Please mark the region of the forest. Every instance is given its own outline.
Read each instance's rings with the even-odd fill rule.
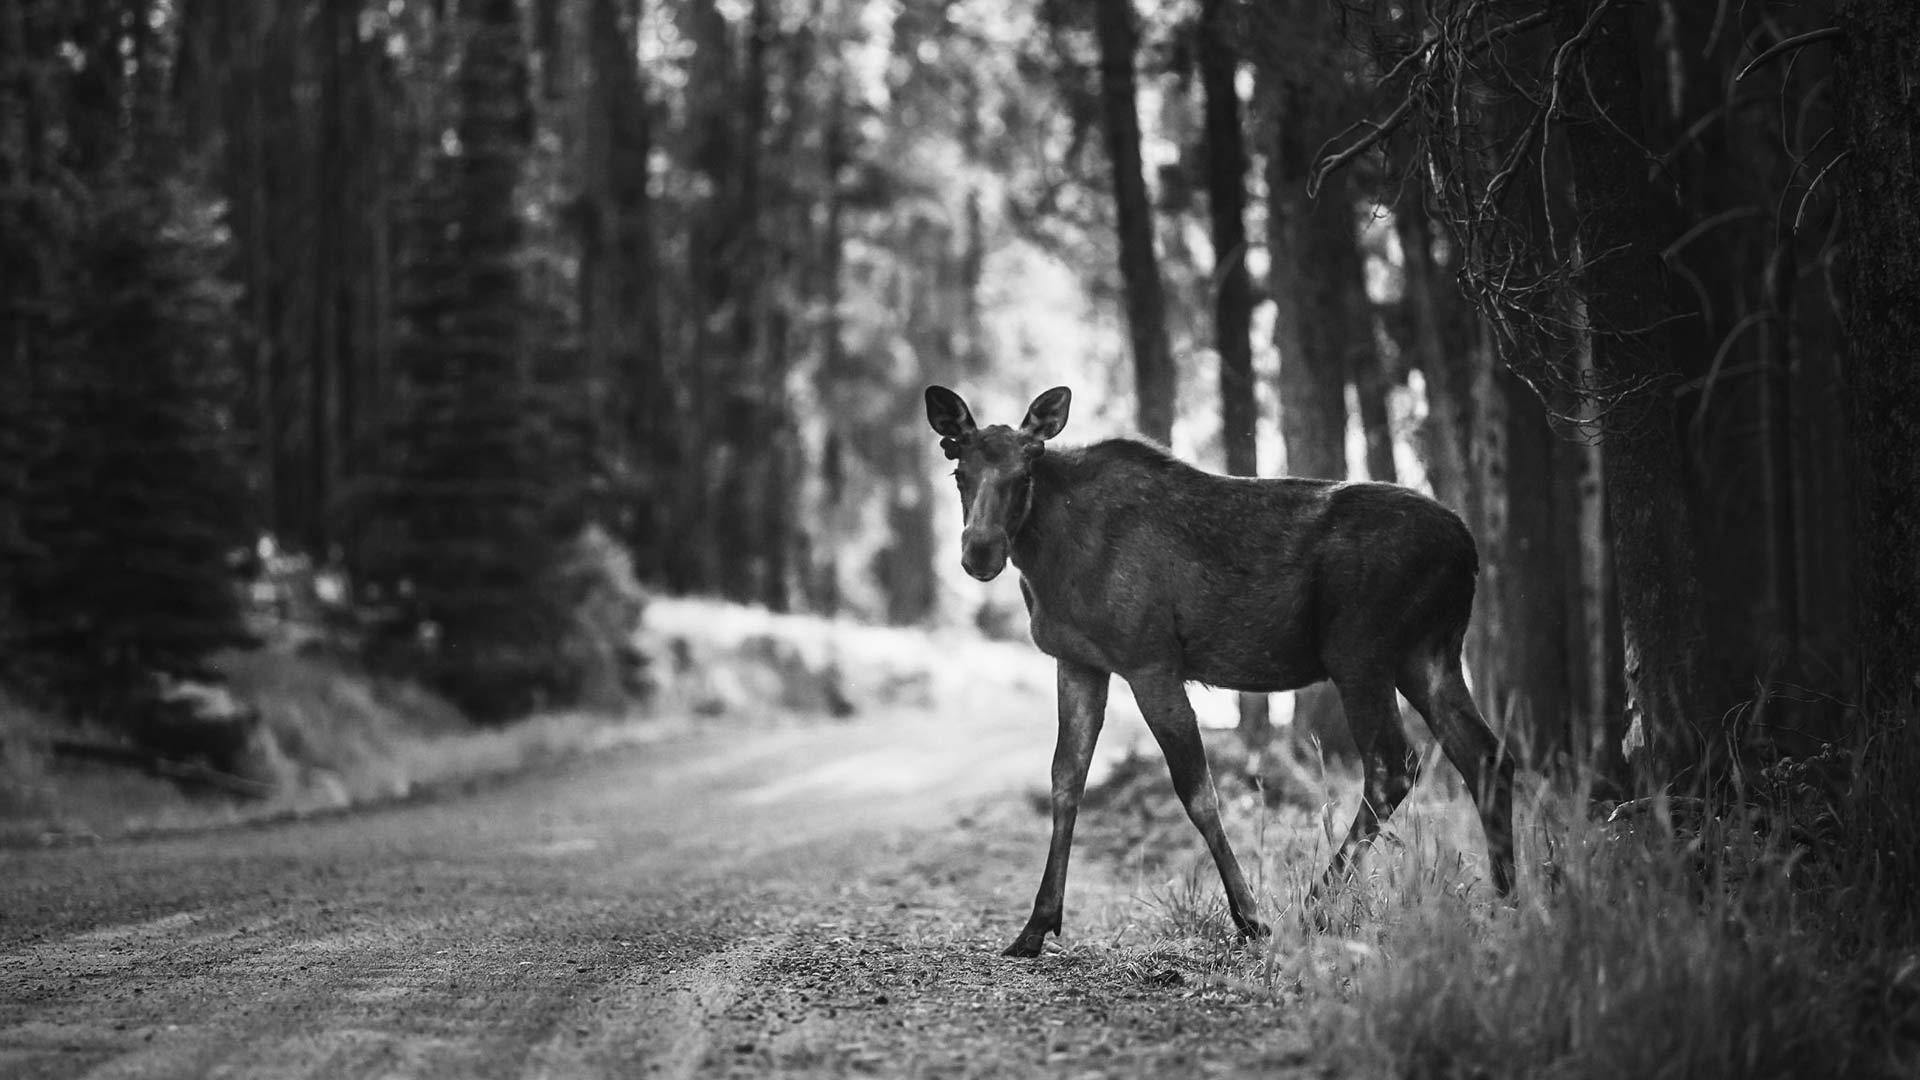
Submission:
[[[1917,885],[1920,662],[1920,94],[1912,80],[1920,7],[1891,0],[2,0],[0,39],[0,679],[7,701],[159,749],[183,737],[179,686],[215,678],[210,657],[271,645],[274,612],[312,611],[329,650],[366,669],[429,686],[483,726],[619,688],[624,628],[596,606],[622,585],[864,621],[1024,632],[1018,598],[958,578],[958,512],[919,402],[928,382],[953,385],[1000,423],[1046,386],[1074,386],[1077,438],[1136,431],[1217,472],[1393,481],[1426,490],[1469,522],[1482,567],[1467,658],[1480,706],[1530,769],[1589,772],[1614,799],[1661,790],[1723,798],[1798,760],[1842,763],[1831,797],[1883,874]],[[1295,735],[1340,753],[1338,701],[1309,689],[1291,707]],[[1247,700],[1242,723],[1264,731],[1266,701]]]

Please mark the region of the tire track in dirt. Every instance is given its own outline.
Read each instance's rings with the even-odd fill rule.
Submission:
[[[559,1032],[533,1051],[521,1073],[522,1080],[563,1080],[568,1077],[622,1075],[634,1068],[646,1068],[650,1077],[677,1080],[693,1077],[709,1053],[713,1023],[739,998],[748,976],[786,944],[786,934],[740,942],[675,973],[635,968],[627,977],[608,986],[594,1007],[564,1019]]]

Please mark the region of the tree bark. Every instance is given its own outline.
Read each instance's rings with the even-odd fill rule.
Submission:
[[[1612,548],[1605,495],[1605,457],[1600,444],[1585,436],[1597,420],[1588,401],[1575,405],[1584,436],[1570,447],[1563,462],[1566,475],[1562,490],[1574,493],[1574,549],[1568,553],[1566,579],[1570,585],[1568,633],[1569,685],[1573,720],[1570,738],[1576,761],[1586,763],[1597,777],[1618,788],[1628,779],[1622,754],[1624,686]],[[1584,376],[1592,373],[1592,346],[1584,302],[1575,298],[1571,322],[1577,350],[1576,367]]]
[[[1861,704],[1875,720],[1920,701],[1920,450],[1920,311],[1913,299],[1920,294],[1920,86],[1913,78],[1911,56],[1920,43],[1920,8],[1903,0],[1842,0],[1835,13],[1842,35],[1835,65],[1839,120],[1848,160],[1837,190],[1848,239],[1846,267],[1849,388],[1855,484],[1858,643],[1861,657]]]
[[[1368,480],[1391,483],[1398,479],[1393,445],[1389,401],[1395,380],[1387,369],[1377,347],[1364,347],[1350,354],[1356,365],[1349,375],[1354,391],[1364,442]]]
[[[684,470],[677,483],[672,518],[680,524],[682,541],[669,547],[666,577],[670,587],[682,591],[719,591],[728,558],[745,553],[722,533],[727,510],[726,473],[737,465],[724,433],[728,387],[738,376],[740,358],[734,355],[726,324],[739,298],[734,269],[740,255],[739,229],[733,206],[739,155],[736,110],[739,89],[734,60],[735,43],[729,25],[714,0],[691,0],[674,11],[682,35],[694,44],[685,93],[690,164],[705,180],[705,193],[692,201],[685,252],[689,310],[684,320],[688,336],[685,374],[690,420],[678,426]]]
[[[1274,336],[1280,355],[1281,426],[1290,476],[1344,480],[1348,473],[1345,449],[1347,418],[1345,387],[1351,359],[1367,330],[1363,273],[1345,172],[1332,178],[1314,199],[1306,195],[1306,182],[1321,132],[1328,124],[1320,89],[1291,70],[1268,67],[1262,70],[1266,106],[1265,125],[1271,140],[1267,162],[1269,282],[1276,308]]]
[[[1101,94],[1105,134],[1112,177],[1127,314],[1135,368],[1137,426],[1143,434],[1170,444],[1175,395],[1175,373],[1166,321],[1164,292],[1154,245],[1153,214],[1142,171],[1137,105],[1135,56],[1138,39],[1132,0],[1095,0],[1095,23],[1101,58]]]
[[[1214,315],[1216,348],[1219,355],[1222,429],[1227,471],[1234,475],[1254,475],[1257,471],[1256,408],[1251,341],[1252,288],[1245,260],[1247,241],[1244,217],[1246,198],[1245,175],[1248,167],[1235,74],[1232,13],[1227,0],[1204,0],[1199,58],[1204,100],[1208,192],[1214,264]]]
[[[1245,222],[1247,156],[1236,77],[1235,27],[1229,0],[1204,0],[1201,18],[1199,60],[1204,99],[1208,194],[1214,263],[1214,315],[1221,398],[1222,442],[1228,474],[1249,476],[1257,474],[1257,411],[1251,341],[1252,287],[1246,264],[1247,236]],[[1265,746],[1271,733],[1269,699],[1265,693],[1239,694],[1239,734],[1251,751]]]
[[[1537,767],[1554,761],[1571,746],[1568,637],[1555,631],[1568,626],[1567,591],[1563,586],[1564,548],[1573,540],[1572,499],[1560,484],[1559,463],[1573,448],[1559,439],[1550,426],[1543,403],[1533,389],[1504,366],[1496,372],[1497,391],[1506,400],[1505,469],[1506,530],[1498,555],[1483,554],[1483,564],[1499,561],[1503,572],[1499,595],[1489,598],[1501,609],[1506,626],[1499,651],[1505,670],[1503,698],[1483,699],[1505,721],[1507,738],[1525,751],[1524,760]]]
[[[1666,322],[1674,308],[1663,288],[1659,254],[1674,234],[1671,215],[1650,184],[1642,143],[1641,80],[1627,9],[1615,5],[1599,16],[1584,47],[1584,88],[1598,114],[1567,126],[1580,247],[1593,255],[1582,268],[1596,373],[1618,393],[1606,438],[1605,494],[1613,526],[1632,725],[1626,739],[1644,780],[1655,785],[1697,787],[1713,782],[1722,765],[1721,710],[1701,692],[1702,617],[1694,538],[1684,487],[1671,390],[1677,374]],[[1569,5],[1559,20],[1560,40],[1571,41],[1588,23],[1587,5]]]
[[[1259,71],[1269,149],[1267,160],[1269,285],[1276,308],[1274,338],[1281,357],[1278,382],[1281,428],[1289,476],[1346,480],[1346,378],[1361,336],[1367,337],[1364,280],[1345,174],[1336,177],[1313,199],[1306,195],[1306,179],[1330,111],[1313,79],[1289,68],[1268,64]],[[1352,758],[1357,752],[1333,690],[1324,684],[1295,693],[1294,741],[1331,758]]]
[[[622,480],[616,486],[621,528],[641,579],[655,583],[663,577],[671,530],[665,505],[671,462],[666,428],[671,415],[664,364],[648,176],[652,137],[648,101],[632,46],[632,29],[614,0],[590,0],[582,21],[587,90],[580,105],[579,178],[581,187],[579,297],[582,345],[592,403],[590,456],[599,468]]]
[[[1508,477],[1509,397],[1506,388],[1507,374],[1482,322],[1466,351],[1467,438],[1468,486],[1473,494],[1465,518],[1479,546],[1480,563],[1474,615],[1468,634],[1467,656],[1476,698],[1497,730],[1504,731],[1508,715],[1516,629],[1509,612],[1510,579],[1517,569],[1509,564],[1511,502]]]
[[[1407,300],[1411,309],[1412,341],[1411,364],[1423,374],[1428,415],[1421,438],[1429,483],[1437,500],[1472,521],[1471,486],[1468,481],[1467,451],[1471,401],[1468,392],[1467,351],[1458,329],[1467,322],[1456,286],[1433,255],[1433,224],[1423,206],[1402,207],[1395,219],[1403,253]]]

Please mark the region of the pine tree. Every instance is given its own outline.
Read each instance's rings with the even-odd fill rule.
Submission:
[[[219,278],[227,241],[215,205],[171,169],[165,101],[152,78],[128,78],[153,67],[147,52],[128,63],[128,33],[54,3],[29,2],[0,11],[0,76],[6,100],[0,124],[0,254],[8,282],[0,318],[0,580],[12,619],[4,631],[11,678],[26,680],[49,705],[153,742],[165,717],[154,696],[164,678],[204,678],[211,653],[248,642],[233,564],[251,539],[249,496],[230,419],[235,370],[225,347],[233,332],[230,288]]]
[[[27,445],[23,430],[30,414],[26,406],[27,360],[33,348],[39,243],[30,226],[40,215],[36,213],[32,169],[23,116],[31,104],[31,62],[24,49],[21,12],[16,7],[0,13],[0,89],[0,264],[9,267],[6,287],[0,291],[0,659],[13,655],[12,641],[17,632],[13,592],[20,560],[27,551],[19,520]]]
[[[391,433],[387,471],[365,489],[361,576],[383,603],[373,647],[375,661],[426,681],[481,720],[503,720],[574,693],[579,675],[565,653],[570,616],[554,583],[564,485],[552,440],[552,395],[542,390],[540,375],[553,361],[552,321],[530,303],[520,261],[525,235],[515,196],[533,137],[526,47],[514,0],[481,0],[463,7],[458,25],[463,41],[455,147],[437,163],[417,205],[418,236],[410,265],[403,334],[397,357],[404,385]]]
[[[249,643],[234,566],[252,538],[250,503],[229,407],[238,380],[225,345],[230,338],[231,290],[218,277],[224,252],[218,218],[211,205],[182,183],[109,178],[92,194],[69,285],[71,304],[60,313],[37,379],[48,443],[26,472],[22,524],[38,555],[24,567],[17,595],[35,682],[68,710],[140,737],[151,733],[157,677],[206,678],[211,653]]]

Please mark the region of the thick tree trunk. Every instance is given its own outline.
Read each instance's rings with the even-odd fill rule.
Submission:
[[[1398,479],[1394,454],[1389,403],[1395,381],[1382,362],[1379,351],[1377,347],[1358,350],[1353,356],[1356,365],[1350,373],[1364,440],[1368,480],[1391,483]]]
[[[737,95],[733,33],[715,0],[691,0],[674,11],[681,34],[695,46],[688,68],[686,93],[691,167],[705,180],[705,195],[693,202],[685,252],[688,294],[686,382],[690,417],[679,429],[685,471],[679,480],[672,517],[679,525],[681,541],[668,548],[667,581],[680,591],[718,591],[729,558],[745,554],[722,525],[727,513],[726,474],[738,465],[723,433],[729,387],[738,377],[741,362],[726,331],[731,311],[741,302],[734,275],[741,251],[733,198],[738,172]]]
[[[1251,341],[1252,288],[1245,260],[1247,238],[1244,218],[1246,198],[1245,176],[1248,166],[1241,120],[1241,105],[1235,83],[1232,13],[1227,0],[1204,0],[1199,58],[1205,101],[1207,179],[1214,260],[1214,317],[1216,349],[1219,355],[1222,429],[1227,471],[1234,475],[1254,475],[1257,471],[1256,408]]]
[[[772,0],[751,0],[746,74],[747,124],[741,143],[743,162],[737,206],[746,248],[740,303],[736,311],[736,353],[749,364],[745,387],[757,418],[754,432],[740,445],[744,498],[730,511],[745,520],[748,540],[748,599],[780,612],[791,608],[792,485],[788,470],[795,453],[794,430],[786,399],[785,382],[791,363],[786,312],[778,300],[784,268],[773,239],[775,216],[768,165],[782,158],[766,145],[776,117],[771,91],[782,25]],[[782,119],[787,126],[803,122],[798,110],[789,107]]]
[[[825,203],[818,272],[810,278],[822,313],[819,369],[815,378],[831,408],[835,394],[855,377],[848,362],[842,312],[845,289],[844,273],[847,233],[847,196],[840,178],[852,159],[848,121],[850,86],[844,70],[836,77],[822,139]],[[830,423],[822,436],[817,458],[819,494],[816,506],[820,535],[833,538],[845,534],[838,522],[847,510],[849,469],[853,456],[844,433]],[[809,595],[814,610],[829,616],[838,614],[842,604],[841,543],[829,542],[812,549]]]
[[[1836,90],[1847,159],[1838,190],[1848,238],[1848,379],[1854,464],[1859,586],[1857,594],[1862,704],[1875,719],[1920,701],[1920,365],[1920,167],[1920,84],[1914,80],[1911,57],[1920,43],[1920,7],[1905,0],[1841,0],[1836,17],[1843,34],[1836,63]]]
[[[1579,82],[1601,114],[1567,128],[1581,248],[1598,255],[1583,267],[1596,373],[1620,393],[1607,430],[1605,493],[1614,531],[1620,604],[1633,724],[1627,737],[1644,779],[1656,785],[1700,786],[1713,781],[1719,769],[1721,708],[1703,695],[1701,597],[1671,393],[1677,367],[1670,350],[1666,321],[1672,310],[1657,258],[1673,234],[1669,214],[1650,184],[1641,142],[1641,78],[1626,8],[1615,6],[1600,17],[1584,47],[1584,78]],[[1571,40],[1587,23],[1586,5],[1570,5],[1560,21],[1561,40]]]
[[[1257,411],[1251,343],[1252,287],[1246,264],[1247,237],[1245,223],[1247,157],[1236,75],[1235,26],[1228,0],[1204,0],[1199,58],[1204,95],[1208,190],[1214,263],[1215,342],[1220,364],[1222,439],[1228,473],[1249,476],[1257,474]],[[1270,734],[1269,695],[1244,693],[1239,696],[1239,734],[1251,750],[1265,746]]]
[[[628,481],[617,486],[624,535],[642,580],[657,581],[663,576],[670,528],[664,504],[671,461],[665,429],[669,419],[647,175],[652,139],[646,95],[631,44],[632,31],[614,0],[589,0],[582,24],[587,90],[581,109],[578,174],[581,187],[579,298],[582,342],[592,403],[589,427],[595,442],[588,450],[598,466]]]
[[[1132,0],[1095,0],[1095,21],[1101,57],[1101,93],[1105,134],[1114,191],[1122,273],[1135,369],[1137,427],[1141,432],[1164,443],[1170,442],[1175,396],[1175,373],[1166,323],[1164,292],[1154,245],[1153,214],[1142,171],[1137,105],[1135,55],[1138,38]]]
[[[1468,485],[1473,493],[1466,519],[1480,549],[1480,568],[1473,621],[1470,625],[1467,652],[1476,697],[1497,731],[1505,731],[1513,639],[1517,628],[1510,623],[1508,607],[1509,579],[1516,569],[1508,564],[1510,503],[1508,481],[1509,400],[1503,382],[1505,371],[1483,323],[1467,350],[1468,448]]]
[[[1508,740],[1526,751],[1526,760],[1537,767],[1557,759],[1571,747],[1568,638],[1561,630],[1570,622],[1563,571],[1570,565],[1565,554],[1575,535],[1572,517],[1575,499],[1561,484],[1560,461],[1575,449],[1558,438],[1549,423],[1544,405],[1531,387],[1503,366],[1495,379],[1506,404],[1505,470],[1506,530],[1497,559],[1504,570],[1499,595],[1487,597],[1502,610],[1507,631],[1498,650],[1506,669],[1504,699],[1482,699],[1505,721]],[[1483,555],[1483,564],[1496,561],[1496,555]]]
[[[1564,454],[1562,491],[1574,493],[1573,549],[1568,554],[1565,577],[1570,586],[1568,632],[1569,691],[1573,719],[1570,740],[1576,763],[1585,763],[1597,777],[1617,786],[1628,780],[1622,755],[1624,690],[1611,538],[1605,496],[1605,457],[1599,444],[1587,436],[1598,419],[1590,402],[1576,403],[1575,413],[1582,426],[1582,437]],[[1584,302],[1576,299],[1570,320],[1577,348],[1576,367],[1584,377],[1591,374],[1593,358]]]
[[[1343,480],[1348,474],[1345,444],[1347,409],[1345,397],[1347,361],[1360,321],[1354,307],[1364,296],[1350,207],[1344,199],[1344,184],[1330,184],[1317,201],[1305,198],[1299,176],[1278,175],[1269,216],[1274,298],[1277,305],[1275,335],[1280,352],[1279,395],[1288,475]]]
[[[1265,67],[1260,71],[1265,129],[1270,147],[1267,159],[1269,282],[1276,309],[1274,335],[1280,356],[1278,385],[1287,474],[1300,478],[1347,479],[1345,379],[1362,340],[1372,347],[1353,209],[1343,173],[1323,188],[1316,199],[1306,196],[1306,179],[1329,111],[1318,87],[1289,68]],[[1357,752],[1331,687],[1323,684],[1295,694],[1294,739],[1308,752],[1316,748],[1329,757],[1350,758]]]
[[[1421,438],[1429,484],[1438,500],[1471,520],[1467,454],[1471,407],[1467,384],[1466,349],[1455,327],[1464,322],[1459,293],[1450,276],[1433,256],[1433,225],[1423,207],[1407,206],[1395,215],[1404,258],[1407,302],[1410,306],[1412,335],[1411,364],[1423,374],[1428,415]]]

